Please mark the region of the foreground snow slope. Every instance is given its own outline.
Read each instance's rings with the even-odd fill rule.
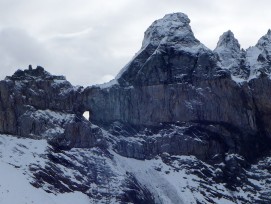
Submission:
[[[48,204],[101,203],[162,203],[176,204],[219,203],[223,204],[246,203],[255,203],[269,195],[271,176],[266,167],[270,165],[271,159],[267,158],[245,170],[240,174],[243,184],[231,190],[229,185],[219,180],[224,164],[213,166],[205,163],[193,156],[175,156],[165,153],[148,160],[138,160],[121,156],[109,148],[109,152],[96,148],[74,148],[70,150],[57,152],[44,140],[25,139],[7,135],[0,135],[0,172],[1,176],[0,185],[0,203],[24,204]],[[229,154],[226,160],[243,159],[237,155]],[[115,137],[107,132],[102,131],[109,141]],[[246,176],[245,180],[241,176]]]
[[[44,140],[35,140],[19,138],[14,137],[5,135],[0,135],[0,173],[1,177],[0,182],[0,204],[5,204],[73,204],[79,201],[83,204],[89,204],[89,198],[84,194],[80,192],[76,192],[60,194],[56,194],[48,193],[40,188],[36,188],[32,185],[30,183],[33,179],[28,167],[32,164],[37,164],[44,167],[46,161],[42,158],[46,153],[48,146],[47,142]]]

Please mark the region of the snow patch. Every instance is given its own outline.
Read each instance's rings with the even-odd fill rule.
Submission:
[[[31,204],[72,204],[80,201],[80,204],[89,204],[90,202],[88,197],[81,192],[77,192],[61,194],[56,195],[51,193],[46,192],[40,188],[36,188],[29,183],[32,181],[31,173],[29,171],[29,166],[34,164],[44,168],[45,164],[44,155],[46,153],[48,146],[46,140],[36,140],[20,138],[17,138],[13,136],[4,135],[0,135],[0,175],[2,175],[0,181],[0,204],[20,204],[24,203]]]

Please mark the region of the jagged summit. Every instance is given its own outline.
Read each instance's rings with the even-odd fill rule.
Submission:
[[[169,41],[178,42],[183,42],[184,44],[188,43],[199,43],[199,41],[195,38],[193,33],[189,24],[190,20],[186,14],[180,13],[171,13],[173,14],[168,14],[166,15],[161,19],[154,21],[150,27],[145,31],[145,34],[144,39],[142,45],[143,48],[147,46],[149,44],[158,45],[162,42],[171,42]]]
[[[259,39],[256,45],[248,48],[246,51],[246,61],[248,68],[249,66],[250,74],[249,79],[252,79],[259,76],[263,74],[266,75],[270,75],[271,71],[270,65],[271,63],[271,33],[270,28],[267,33]]]
[[[271,30],[269,29],[267,33],[268,34],[266,34],[260,38],[256,45],[257,47],[262,48],[271,47]]]
[[[157,20],[146,30],[141,50],[137,54],[121,71],[116,78],[115,83],[126,86],[143,84],[154,85],[152,84],[174,83],[184,81],[193,81],[194,78],[207,78],[219,76],[218,71],[223,70],[232,76],[232,79],[238,82],[245,81],[258,77],[260,73],[271,74],[270,66],[271,62],[271,30],[258,41],[257,45],[246,50],[241,49],[239,42],[234,36],[233,32],[229,30],[220,37],[216,48],[212,51],[202,44],[195,37],[189,24],[190,22],[189,18],[184,13],[173,13],[165,15],[162,19]],[[187,61],[186,57],[190,58]]]
[[[6,79],[15,80],[34,80],[38,78],[42,79],[53,80],[65,80],[67,79],[63,76],[57,76],[53,75],[46,71],[43,67],[39,66],[37,66],[34,70],[30,64],[28,68],[28,69],[23,70],[19,69],[11,76],[7,76]]]
[[[213,59],[212,51],[207,48],[196,39],[189,24],[190,22],[189,18],[184,13],[175,13],[166,15],[161,19],[155,21],[146,31],[141,50],[136,55],[120,72],[115,79],[121,86],[142,85],[142,84],[149,85],[180,82],[191,78],[192,73],[198,77],[208,77],[212,71],[204,68],[207,67],[211,67]]]
[[[247,78],[249,74],[249,70],[247,70],[246,66],[244,66],[245,51],[240,49],[240,45],[238,41],[234,36],[233,32],[229,30],[225,32],[220,36],[220,37],[216,47],[214,51],[218,56],[218,63],[221,68],[229,70],[231,72],[232,78],[236,78],[245,79]]]
[[[236,52],[240,52],[240,45],[238,41],[234,36],[233,32],[231,30],[227,30],[229,31],[224,32],[220,37],[216,47],[215,50],[216,50],[222,47],[222,48],[226,49],[224,48],[232,50]]]

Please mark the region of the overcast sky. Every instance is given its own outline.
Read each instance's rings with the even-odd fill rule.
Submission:
[[[0,0],[0,78],[2,79],[7,75],[11,75],[18,69],[26,69],[30,63],[34,66],[40,65],[53,74],[64,75],[75,85],[90,85],[104,82],[110,80],[133,56],[140,48],[144,33],[148,26],[155,20],[161,18],[167,13],[180,12],[186,13],[190,17],[192,30],[197,38],[210,49],[214,49],[220,35],[227,30],[232,30],[242,47],[246,48],[256,44],[257,40],[271,28],[271,1],[266,0],[148,0]]]

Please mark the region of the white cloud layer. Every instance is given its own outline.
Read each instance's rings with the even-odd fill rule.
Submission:
[[[257,40],[271,28],[271,14],[269,10],[271,2],[267,0],[256,1],[248,0],[191,0],[187,1],[183,0],[111,0],[76,0],[48,0],[44,1],[38,0],[0,0],[0,78],[3,79],[6,75],[10,75],[19,68],[24,69],[30,64],[43,66],[50,72],[54,74],[63,74],[75,85],[88,85],[105,82],[115,76],[118,72],[140,48],[144,33],[148,26],[155,20],[162,17],[167,13],[180,12],[186,13],[191,20],[191,26],[197,38],[208,47],[212,49],[216,46],[219,36],[229,29],[233,31],[243,48],[256,44]]]

